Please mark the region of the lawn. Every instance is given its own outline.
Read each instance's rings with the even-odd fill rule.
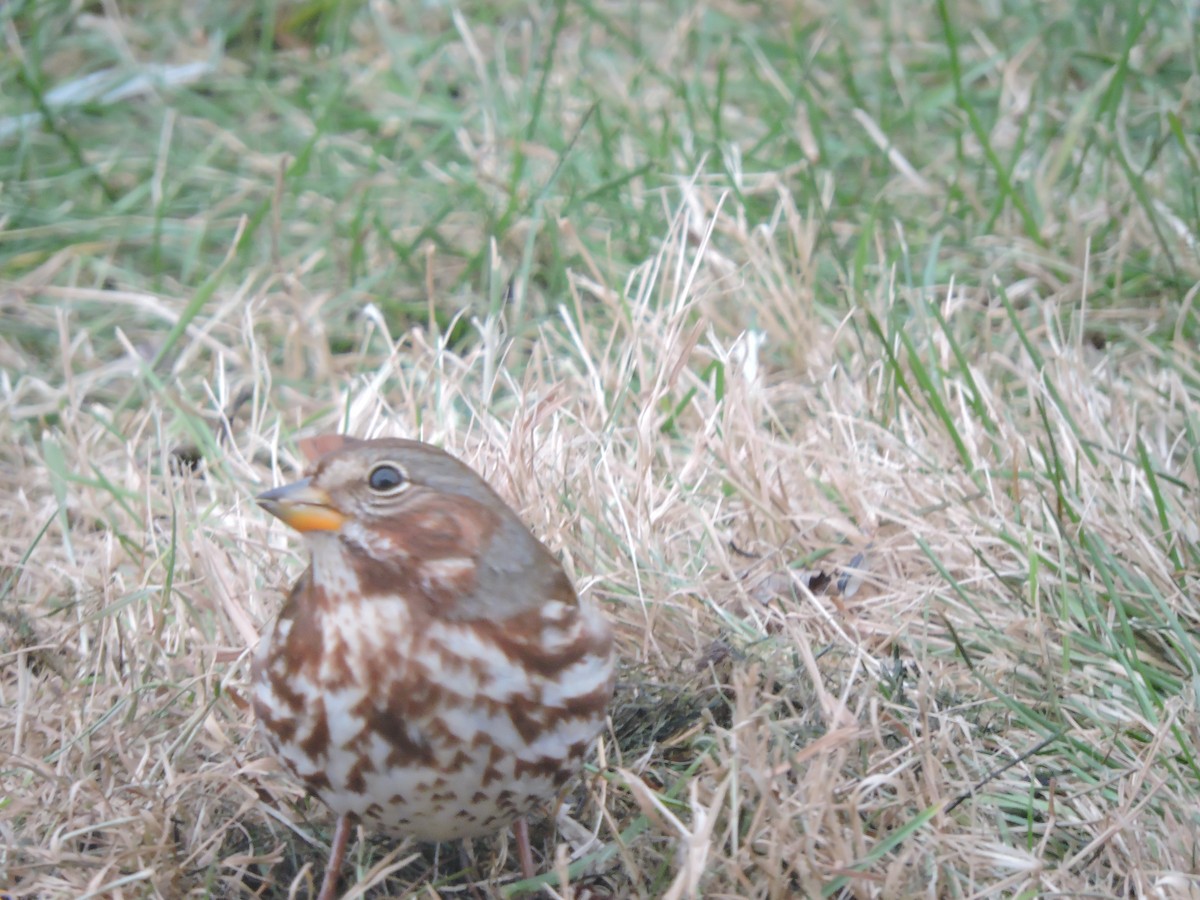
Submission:
[[[457,852],[363,831],[354,837],[341,884],[349,897],[470,895],[586,897],[1200,897],[1200,127],[1200,61],[1194,0],[890,2],[481,2],[9,0],[0,15],[0,897],[308,897],[323,869],[335,820],[268,756],[247,703],[250,650],[305,564],[302,545],[252,499],[303,469],[298,439],[323,432],[418,437],[453,452],[484,474],[615,624],[621,665],[608,725],[584,774],[532,834],[541,875],[522,882],[509,836],[475,842],[469,876]]]

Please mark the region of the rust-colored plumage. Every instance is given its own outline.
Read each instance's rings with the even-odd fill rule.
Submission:
[[[261,730],[284,765],[338,815],[337,835],[320,897],[332,898],[351,820],[356,819],[423,840],[438,841],[488,834],[516,822],[523,868],[531,867],[523,817],[543,806],[577,770],[602,726],[613,688],[612,630],[598,610],[580,603],[560,564],[477,474],[437,448],[415,441],[324,436],[304,447],[313,463],[307,479],[259,495],[261,506],[305,534],[313,559],[254,656],[253,703]]]

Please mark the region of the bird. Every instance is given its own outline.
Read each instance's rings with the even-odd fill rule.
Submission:
[[[610,621],[597,606],[580,599],[561,564],[482,477],[457,458],[425,442],[395,438],[366,439],[326,434],[299,442],[310,465],[304,478],[257,495],[259,506],[302,534],[312,559],[253,653],[251,698],[259,730],[283,767],[337,816],[332,846],[318,897],[333,900],[350,832],[356,823],[428,843],[490,835],[512,825],[524,877],[535,874],[525,817],[545,807],[577,772],[604,726],[615,680],[614,634]]]

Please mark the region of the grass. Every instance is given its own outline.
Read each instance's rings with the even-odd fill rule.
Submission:
[[[543,874],[520,884],[502,838],[478,845],[477,860],[501,895],[683,897],[1200,896],[1200,694],[1200,344],[1194,4],[1157,0],[1046,4],[714,3],[380,4],[265,0],[257,4],[9,2],[0,11],[8,53],[0,55],[0,562],[0,889],[9,897],[303,897],[324,863],[333,822],[266,758],[246,703],[247,653],[302,565],[298,546],[249,501],[298,469],[297,438],[324,430],[415,436],[443,445],[485,473],[618,626],[622,673],[609,727],[559,826],[534,830]],[[447,853],[364,833],[342,885],[355,897],[457,891]]]

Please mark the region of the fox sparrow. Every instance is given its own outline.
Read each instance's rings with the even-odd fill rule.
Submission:
[[[352,821],[357,820],[422,840],[439,841],[484,835],[514,824],[525,876],[534,870],[524,817],[552,798],[577,769],[603,724],[613,687],[614,657],[611,627],[598,610],[580,602],[560,564],[488,485],[468,467],[432,445],[401,439],[361,440],[332,434],[301,443],[312,464],[307,478],[261,494],[256,501],[305,536],[313,560],[256,650],[253,667],[253,704],[261,731],[285,767],[338,815],[334,843],[319,897],[332,899]]]

